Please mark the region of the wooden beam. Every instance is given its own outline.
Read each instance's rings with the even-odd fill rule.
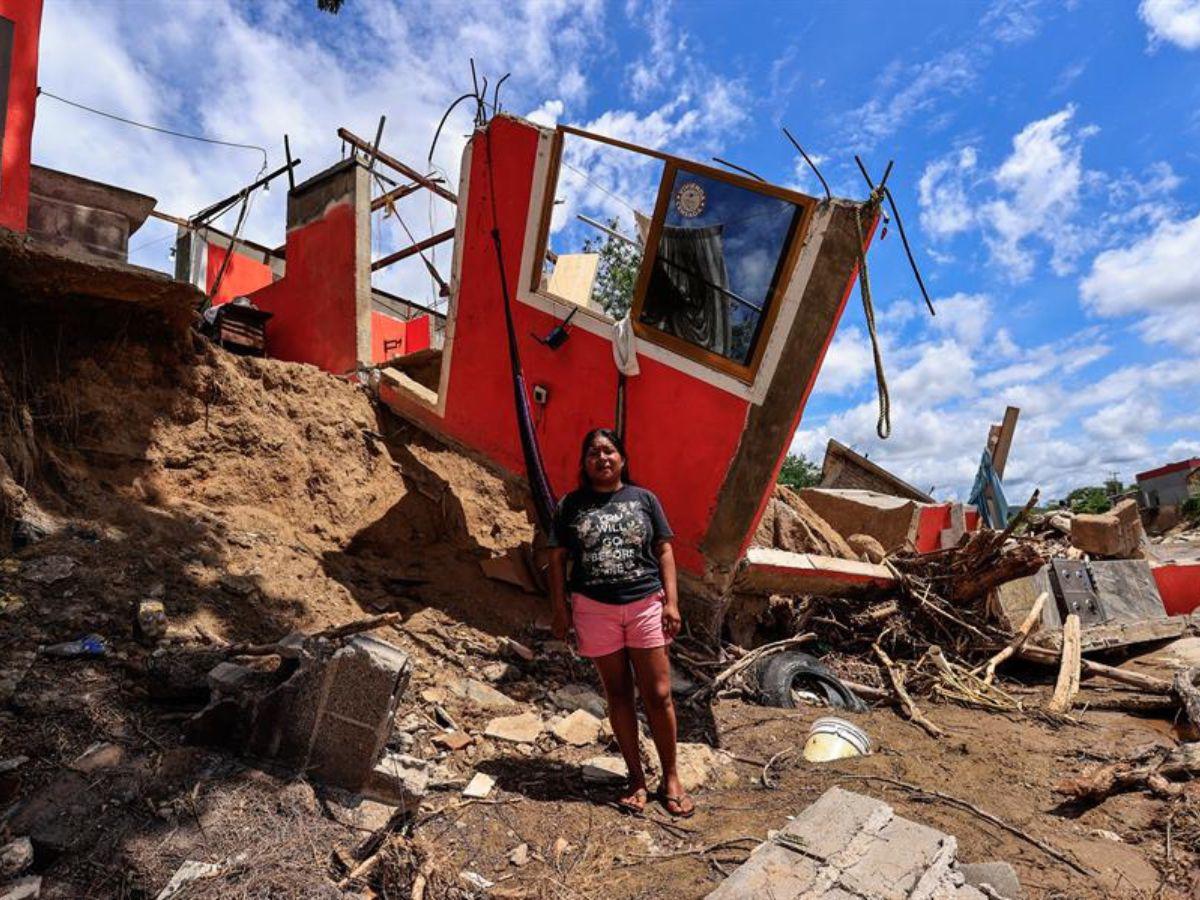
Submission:
[[[398,186],[374,199],[370,205],[373,212],[385,206],[390,202],[393,203],[406,197],[419,190],[423,189],[424,185],[414,183]]]
[[[1020,410],[1016,407],[1009,406],[1006,410],[1003,421],[1000,426],[995,449],[992,455],[993,459],[993,465],[998,477],[1003,478],[1007,460],[1012,443]]]
[[[152,209],[149,213],[150,216],[160,220],[174,224],[185,229],[191,229],[193,226],[185,219]]]
[[[456,231],[452,228],[423,240],[415,244],[374,261],[371,266],[373,272],[453,238]]]
[[[339,128],[337,133],[340,138],[360,150],[367,153],[374,153],[373,157],[399,172],[418,184],[450,202],[457,203],[457,195],[426,177],[418,171],[396,159],[383,151],[374,149],[371,144],[344,128]]]

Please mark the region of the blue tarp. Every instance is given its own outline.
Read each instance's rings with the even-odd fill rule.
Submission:
[[[978,509],[985,525],[991,528],[1002,529],[1007,526],[1010,516],[1008,504],[1004,494],[1001,480],[995,471],[990,452],[985,449],[982,455],[981,461],[968,502]],[[1000,521],[993,521],[993,503],[995,509],[999,514]],[[990,490],[991,504],[985,494],[985,490]]]

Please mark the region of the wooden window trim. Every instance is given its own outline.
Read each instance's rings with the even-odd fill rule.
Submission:
[[[541,289],[542,263],[547,249],[555,195],[560,175],[565,135],[572,135],[606,144],[663,161],[664,167],[629,313],[635,336],[748,384],[753,383],[763,358],[808,232],[813,214],[819,202],[816,198],[721,169],[568,125],[558,125],[552,139],[550,164],[542,206],[535,267],[530,274],[532,292],[568,305],[570,301]],[[715,179],[795,204],[802,211],[779,257],[784,261],[777,268],[771,284],[768,307],[760,319],[753,352],[747,365],[737,362],[640,321],[675,178],[680,170]],[[612,318],[580,306],[579,310],[611,323]]]

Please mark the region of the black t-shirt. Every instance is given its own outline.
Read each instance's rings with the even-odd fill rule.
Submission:
[[[568,549],[572,563],[568,589],[603,603],[620,604],[635,602],[663,589],[661,573],[653,548],[656,542],[671,538],[673,534],[658,499],[651,491],[633,485],[624,485],[615,492],[603,493],[585,487],[572,491],[559,504],[549,545]]]

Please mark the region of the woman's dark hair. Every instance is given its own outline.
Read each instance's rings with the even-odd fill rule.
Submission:
[[[621,473],[622,482],[626,484],[633,484],[629,474],[629,458],[623,440],[614,430],[607,428],[596,428],[591,430],[584,436],[581,447],[579,466],[579,484],[583,489],[592,486],[586,470],[586,460],[590,447],[597,438],[604,438],[611,442],[622,458],[623,463]]]

